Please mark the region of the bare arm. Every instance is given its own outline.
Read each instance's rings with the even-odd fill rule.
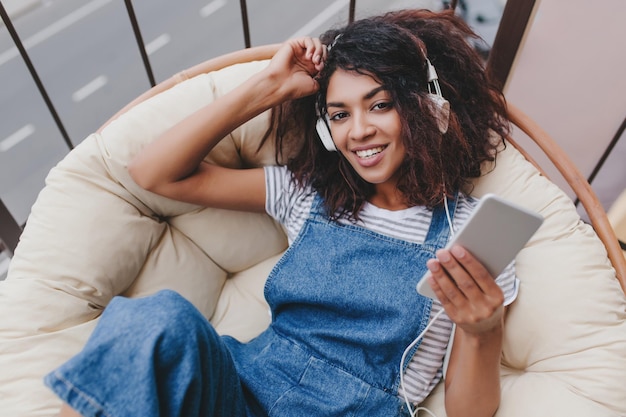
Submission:
[[[203,159],[223,137],[242,124],[259,114],[285,101],[314,93],[318,87],[314,77],[322,67],[325,49],[317,39],[303,38],[286,42],[271,61],[267,68],[256,74],[235,89],[194,113],[170,129],[140,152],[129,165],[129,171],[133,179],[142,187],[166,197],[207,206],[258,211],[263,211],[265,202],[265,191],[263,169],[233,170],[204,163]]]
[[[436,260],[429,261],[428,266],[432,273],[431,285],[449,317],[457,326],[445,383],[446,393],[446,410],[449,417],[462,416],[493,416],[500,403],[500,363],[503,337],[504,297],[501,290],[486,269],[468,252],[458,245],[449,250],[438,251]]]

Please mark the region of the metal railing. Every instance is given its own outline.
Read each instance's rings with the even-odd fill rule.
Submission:
[[[499,30],[494,43],[494,47],[489,57],[488,69],[497,80],[503,85],[507,77],[530,16],[535,0],[508,0],[502,19],[507,23],[506,30]],[[69,150],[73,150],[74,146],[62,121],[23,43],[3,5],[0,0],[0,15],[42,98]],[[12,254],[15,248],[24,225],[19,225],[9,211],[0,198],[0,253],[3,249]],[[156,84],[150,61],[134,9],[132,0],[124,0],[127,12],[149,82],[152,87]],[[246,49],[251,46],[247,0],[240,0],[241,19],[245,45]],[[348,18],[351,23],[355,19],[356,0],[350,0]],[[456,9],[458,0],[443,0],[444,7]]]
[[[22,228],[15,220],[0,198],[0,252],[7,251],[11,257],[14,250],[17,245]]]
[[[23,60],[45,104],[69,150],[73,150],[74,146],[64,125],[31,59],[4,6],[0,0],[0,16],[19,53]],[[24,225],[18,225],[0,197],[0,252],[7,251],[11,257],[17,244]],[[126,9],[149,82],[152,87],[156,85],[155,78],[145,44],[133,5],[132,0],[124,0]],[[246,49],[251,46],[249,19],[246,0],[240,0],[240,4],[243,34]],[[353,21],[355,16],[356,0],[350,0],[349,7],[349,22]]]

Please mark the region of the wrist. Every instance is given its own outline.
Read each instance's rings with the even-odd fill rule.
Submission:
[[[284,90],[285,81],[279,74],[267,67],[266,68],[255,74],[248,80],[250,91],[269,108],[274,107],[291,98]]]
[[[243,123],[263,112],[274,107],[284,101],[279,94],[277,83],[261,71],[253,75],[244,82],[235,88],[230,94],[226,95],[229,101],[223,104],[227,107],[231,105],[238,110],[231,118],[238,124]]]
[[[464,339],[469,343],[477,347],[481,347],[487,345],[492,345],[494,341],[499,342],[503,339],[504,328],[502,320],[500,320],[492,326],[483,328],[479,330],[473,329],[472,330],[460,329],[463,333]]]

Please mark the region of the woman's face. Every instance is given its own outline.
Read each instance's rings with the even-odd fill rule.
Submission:
[[[332,136],[337,148],[345,157],[360,176],[366,181],[375,185],[379,193],[385,188],[396,189],[398,171],[405,157],[405,148],[401,138],[401,120],[392,100],[390,93],[384,89],[380,83],[370,76],[338,69],[330,78],[327,91],[327,108]]]

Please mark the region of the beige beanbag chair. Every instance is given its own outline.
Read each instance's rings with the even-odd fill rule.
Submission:
[[[43,385],[41,377],[77,352],[88,338],[102,310],[114,295],[143,296],[164,288],[175,289],[195,304],[219,331],[246,340],[261,332],[270,322],[262,291],[266,275],[286,247],[284,231],[266,215],[203,208],[168,200],[145,191],[131,181],[125,166],[136,152],[170,126],[259,70],[265,62],[252,62],[193,77],[129,109],[101,131],[88,137],[52,170],[34,206],[4,282],[0,282],[0,416],[52,416],[61,404]],[[545,223],[516,259],[521,285],[518,300],[509,308],[502,361],[502,404],[497,416],[626,416],[626,300],[604,248],[591,227],[581,222],[569,197],[538,173],[511,145],[501,153],[495,166],[485,166],[486,175],[476,182],[474,195],[493,192],[539,212],[545,217]],[[274,150],[270,144],[257,153],[256,148],[268,125],[268,114],[262,114],[228,136],[209,156],[214,162],[235,167],[254,166],[274,163]],[[442,383],[423,405],[444,417]]]

